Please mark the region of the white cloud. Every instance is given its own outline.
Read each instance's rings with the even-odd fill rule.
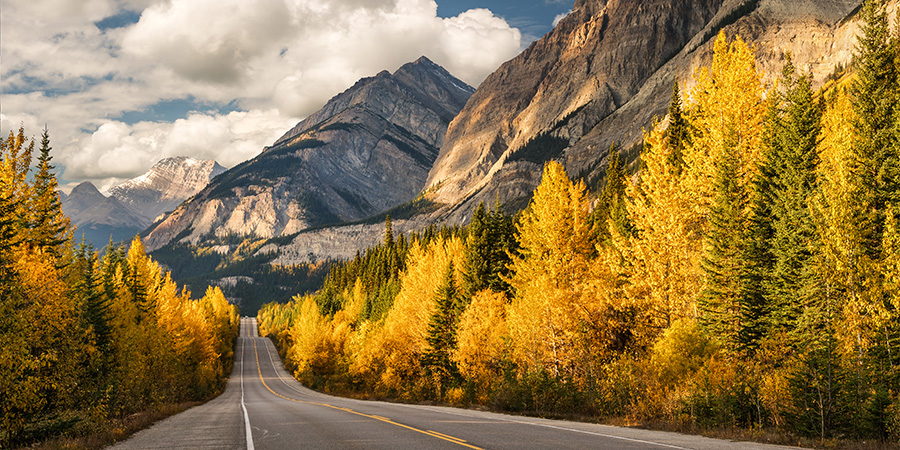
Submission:
[[[158,158],[179,155],[216,159],[224,165],[232,165],[254,155],[305,116],[321,107],[328,99],[352,85],[357,79],[397,67],[425,55],[468,83],[476,86],[503,62],[519,53],[522,37],[519,31],[486,9],[474,9],[451,18],[440,18],[433,0],[155,0],[4,0],[0,47],[3,113],[0,126],[4,131],[24,123],[29,133],[38,134],[45,123],[50,127],[57,164],[65,166],[64,181],[94,180],[101,184],[145,172]],[[161,101],[190,98],[204,104],[237,106],[240,111],[227,114],[201,111],[171,122],[122,123],[121,118],[125,112],[145,110]],[[127,10],[141,12],[138,23],[125,27],[101,30],[94,23]]]
[[[573,12],[570,10],[567,12],[556,15],[552,23],[553,27],[555,27],[566,17]]]
[[[193,113],[172,123],[144,122],[129,125],[118,121],[108,121],[74,147],[78,150],[65,152],[61,155],[66,164],[64,178],[69,179],[90,180],[99,186],[107,187],[116,180],[132,178],[143,173],[156,162],[165,157],[188,155],[201,159],[214,159],[226,167],[230,167],[257,155],[265,145],[272,143],[294,123],[292,119],[282,118],[275,110],[265,111],[254,110],[247,112],[233,112],[223,115]]]

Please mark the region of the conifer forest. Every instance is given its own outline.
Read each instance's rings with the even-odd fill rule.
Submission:
[[[698,432],[721,429],[766,430],[825,443],[832,439],[900,443],[900,38],[879,1],[865,1],[854,62],[820,89],[787,58],[777,82],[766,84],[751,47],[738,36],[717,35],[711,64],[673,86],[668,113],[645,130],[639,159],[630,162],[614,145],[606,160],[606,179],[595,193],[554,160],[544,162],[542,179],[526,209],[514,213],[498,202],[478,206],[465,226],[435,224],[414,233],[395,233],[388,216],[382,242],[346,261],[332,261],[315,267],[328,274],[317,292],[263,305],[257,316],[260,335],[273,339],[289,372],[308,387],[336,395],[460,406]],[[135,413],[209,399],[222,392],[233,365],[239,326],[238,310],[217,286],[198,293],[176,285],[167,269],[146,254],[139,236],[126,245],[112,243],[102,252],[85,243],[62,211],[48,128],[35,140],[22,127],[0,140],[0,432],[0,447],[19,447],[64,432],[76,435],[109,431]],[[271,269],[288,278],[303,271],[298,267]]]
[[[628,423],[666,423],[682,429],[742,428],[771,429],[814,438],[899,439],[900,435],[900,77],[896,63],[900,41],[889,31],[887,15],[875,2],[867,2],[853,71],[814,92],[810,78],[787,61],[777,85],[765,87],[751,48],[738,37],[717,36],[712,66],[700,68],[688,93],[674,88],[668,115],[646,131],[639,163],[631,168],[612,149],[603,191],[591,196],[582,181],[572,181],[559,163],[548,162],[529,207],[512,218],[499,205],[479,207],[466,228],[433,228],[407,236],[394,236],[388,220],[384,243],[332,268],[319,293],[264,307],[258,315],[261,333],[274,338],[289,368],[304,384],[329,392],[410,401],[433,401],[541,414],[577,414],[620,419]]]
[[[73,434],[115,433],[122,419],[136,413],[189,401],[205,400],[221,391],[232,367],[234,343],[238,332],[237,308],[227,302],[219,288],[211,288],[197,300],[174,284],[169,274],[147,256],[138,237],[127,247],[110,245],[101,258],[99,251],[75,239],[75,231],[61,209],[53,167],[49,134],[46,129],[38,143],[26,137],[24,128],[0,141],[0,399],[0,448],[10,448],[66,430]]]

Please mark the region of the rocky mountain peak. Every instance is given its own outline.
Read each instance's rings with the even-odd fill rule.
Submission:
[[[179,156],[165,158],[156,163],[148,172],[114,187],[109,192],[110,196],[115,198],[139,212],[147,219],[145,226],[150,224],[159,214],[172,210],[185,200],[200,191],[216,176],[223,173],[226,169],[213,160],[199,160],[188,157]]]
[[[843,20],[861,3],[857,0],[644,0],[577,0],[571,13],[552,30],[518,56],[504,64],[481,84],[460,114],[451,122],[441,152],[425,183],[431,199],[446,206],[429,220],[463,222],[479,201],[493,202],[496,197],[513,209],[524,208],[540,178],[542,163],[552,159],[563,163],[571,175],[582,178],[595,188],[603,182],[608,148],[614,143],[627,152],[640,141],[642,129],[651,125],[653,118],[663,116],[676,79],[682,84],[682,92],[689,92],[694,69],[711,61],[713,37],[722,29],[730,36],[738,34],[756,47],[760,68],[772,76],[779,74],[785,52],[791,52],[798,69],[811,73],[816,82],[821,84],[836,66],[849,64],[855,37],[855,24]]]
[[[362,219],[413,199],[419,192],[443,142],[447,125],[467,101],[473,89],[436,64],[423,57],[396,70],[361,79],[348,89],[328,101],[322,109],[304,119],[256,157],[222,174],[201,192],[148,232],[145,243],[150,250],[158,248],[178,236],[195,243],[210,236],[247,235],[269,237],[295,233],[310,227]]]

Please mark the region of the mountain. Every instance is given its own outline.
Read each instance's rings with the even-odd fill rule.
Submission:
[[[608,149],[615,143],[633,165],[641,149],[642,130],[651,128],[654,118],[664,117],[676,80],[685,96],[691,91],[695,68],[711,64],[713,40],[721,29],[731,38],[736,34],[755,47],[758,65],[770,83],[780,75],[785,53],[791,53],[796,68],[811,74],[817,87],[849,65],[856,42],[858,0],[576,0],[572,12],[549,33],[495,71],[476,90],[458,116],[450,123],[444,143],[423,187],[424,201],[433,203],[430,211],[405,221],[394,221],[394,230],[421,229],[432,223],[465,224],[480,201],[490,205],[499,200],[510,213],[526,207],[540,179],[544,162],[553,159],[562,162],[571,176],[584,179],[592,190],[599,189],[605,177]],[[299,234],[290,241],[268,244],[259,251],[277,255],[274,262],[286,265],[332,257],[352,258],[357,248],[377,244],[382,236],[382,224],[344,226]]]
[[[148,226],[162,213],[174,210],[178,205],[204,188],[216,176],[227,170],[213,160],[198,160],[184,156],[161,159],[146,173],[116,186],[109,190],[109,195],[127,205],[146,218],[144,227]]]
[[[213,235],[221,239],[235,236],[276,237],[328,224],[362,219],[413,199],[419,194],[442,144],[447,126],[475,90],[423,56],[392,73],[384,71],[373,77],[361,79],[352,87],[333,98],[319,111],[306,118],[256,157],[231,169],[214,179],[205,189],[148,230],[144,242],[149,250],[157,249],[172,241],[197,243]]]
[[[75,187],[68,196],[60,192],[63,211],[85,236],[88,241],[98,247],[108,244],[111,235],[115,241],[130,239],[146,228],[162,213],[173,209],[207,185],[211,178],[226,170],[216,162],[211,160],[202,161],[184,157],[175,157],[162,159],[146,173],[112,188],[108,197],[103,195],[91,182],[85,182]]]
[[[84,182],[75,187],[68,196],[62,196],[62,210],[77,227],[76,238],[80,239],[83,235],[85,239],[96,247],[101,247],[107,244],[111,238],[116,242],[132,238],[138,234],[145,226],[146,219],[116,198],[104,196],[91,182]]]
[[[689,93],[694,69],[711,61],[712,42],[720,29],[730,36],[737,34],[755,46],[759,64],[770,81],[780,73],[785,53],[792,53],[796,67],[811,74],[819,86],[837,69],[849,64],[855,40],[856,23],[851,19],[859,0],[643,0],[577,0],[571,13],[543,38],[489,76],[450,125],[439,156],[425,183],[430,199],[444,206],[429,220],[463,223],[478,202],[498,199],[513,211],[526,206],[540,178],[543,163],[551,159],[562,162],[570,174],[583,179],[594,189],[602,185],[608,150],[615,143],[633,159],[639,154],[642,129],[651,127],[653,117],[664,117],[674,83],[679,82],[683,93]]]

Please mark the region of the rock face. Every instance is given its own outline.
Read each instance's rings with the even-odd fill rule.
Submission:
[[[116,186],[109,190],[110,197],[117,199],[145,218],[144,228],[149,225],[161,214],[173,210],[185,200],[199,192],[216,176],[227,170],[214,160],[198,160],[187,157],[171,157],[157,162],[147,173]]]
[[[146,248],[153,250],[173,241],[185,240],[194,243],[212,237],[242,236],[275,237],[326,224],[362,219],[413,199],[420,191],[442,144],[447,126],[475,90],[424,57],[399,69],[393,74],[382,72],[373,77],[363,79],[331,100],[319,111],[305,119],[255,158],[239,165],[216,178],[202,191],[149,230],[145,238]]]
[[[61,196],[63,211],[77,228],[76,233],[77,240],[83,238],[98,248],[107,244],[111,239],[117,242],[132,238],[144,228],[146,219],[115,198],[103,196],[91,182],[84,182],[75,187],[68,196]]]
[[[837,65],[848,65],[853,51],[857,24],[847,18],[859,4],[859,0],[599,0],[577,0],[572,13],[560,22],[556,28],[487,78],[449,127],[443,147],[425,185],[431,199],[445,206],[428,221],[465,222],[478,201],[493,202],[497,197],[514,210],[525,206],[539,181],[543,163],[553,158],[563,163],[572,176],[583,178],[596,188],[605,174],[606,154],[613,143],[627,149],[639,142],[643,128],[650,127],[654,116],[663,117],[676,79],[688,93],[694,69],[711,61],[713,39],[722,28],[729,37],[737,33],[754,46],[761,66],[770,81],[780,73],[785,51],[791,53],[798,69],[809,72],[820,86]]]
[[[143,228],[145,219],[119,200],[113,197],[105,197],[91,182],[84,182],[75,187],[68,196],[62,200],[62,210],[71,220],[75,224],[80,227],[88,225],[104,225],[114,227]]]

